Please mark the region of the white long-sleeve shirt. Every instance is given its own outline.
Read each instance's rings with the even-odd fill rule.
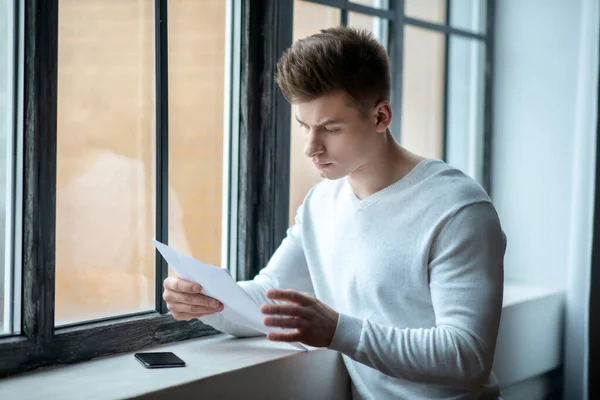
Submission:
[[[295,222],[268,264],[254,280],[239,283],[258,305],[271,301],[264,294],[270,288],[293,289],[311,293],[341,314],[330,348],[341,352],[352,381],[354,399],[478,399],[491,371],[501,311],[503,287],[503,261],[506,243],[497,214],[488,196],[476,182],[456,169],[439,160],[426,159],[400,180],[361,201],[355,196],[346,179],[321,182],[310,191],[298,211]],[[253,336],[257,332],[229,323],[219,313],[201,319],[217,329],[238,336]]]

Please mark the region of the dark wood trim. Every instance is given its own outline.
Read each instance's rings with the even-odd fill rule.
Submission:
[[[169,226],[168,222],[169,214],[168,194],[169,180],[169,120],[168,91],[168,7],[167,0],[155,0],[155,73],[156,107],[156,165],[160,167],[156,168],[156,206],[155,215],[157,240],[163,243],[168,243]],[[168,264],[156,249],[155,254],[155,309],[162,314],[169,312],[162,296],[163,292],[163,283],[168,275]]]
[[[3,339],[0,343],[0,378],[45,366],[67,364],[89,360],[94,358],[108,356],[126,352],[131,352],[152,346],[218,334],[219,332],[197,320],[189,321],[175,321],[171,315],[152,314],[138,316],[106,322],[87,324],[70,328],[59,328],[51,340],[47,341],[43,346],[31,339],[20,337]]]
[[[31,362],[33,360],[39,359],[39,354],[44,347],[39,346],[33,339],[22,337],[3,338],[0,342],[0,378],[6,377],[8,375],[28,370]]]
[[[23,292],[22,296],[23,312],[23,333],[41,346],[51,338],[54,329],[55,243],[56,152],[57,134],[57,74],[58,0],[26,0],[24,4],[25,8],[24,77],[24,124],[23,247]]]
[[[482,186],[487,192],[489,196],[492,196],[491,186],[492,178],[492,173],[491,168],[492,162],[493,130],[493,87],[494,77],[493,73],[494,67],[494,54],[495,26],[494,21],[496,0],[487,0],[486,34],[484,82],[484,121],[483,144]]]
[[[449,102],[449,61],[450,59],[451,35],[445,33],[444,38],[444,65],[443,92],[442,96],[443,100],[442,121],[442,159],[447,161],[448,143],[448,126],[449,120],[448,116]],[[445,25],[450,26],[451,22],[452,0],[446,0],[446,12]]]
[[[321,5],[326,6],[343,9],[344,7],[345,9],[348,0],[304,0],[304,1]]]
[[[429,30],[436,32],[447,34],[451,34],[466,38],[478,40],[485,41],[487,37],[485,34],[476,33],[461,29],[457,29],[452,27],[448,25],[443,25],[414,18],[405,16],[404,19],[404,23],[411,26]]]
[[[277,62],[283,51],[292,44],[293,0],[247,0],[243,7],[241,85],[239,184],[238,237],[238,280],[251,279],[264,267],[284,236],[288,225],[289,193],[289,165],[291,108],[279,90],[274,80]]]
[[[403,67],[404,45],[404,0],[398,0],[391,3],[395,16],[394,20],[389,22],[389,45],[390,63],[392,82],[392,86],[391,101],[393,113],[392,123],[390,128],[393,136],[399,143],[401,140],[401,130],[403,87]]]
[[[600,370],[600,315],[598,311],[600,308],[600,75],[597,90],[598,95],[597,114],[596,158],[593,230],[591,263],[590,280],[590,291],[588,315],[589,320],[588,337],[589,348],[588,359],[588,399],[596,399],[600,398],[600,381],[594,378],[599,376]]]
[[[396,16],[393,9],[387,9],[377,8],[356,3],[348,2],[347,4],[347,8],[349,12],[353,12],[389,20],[394,20]]]

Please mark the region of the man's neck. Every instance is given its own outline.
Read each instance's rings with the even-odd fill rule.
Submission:
[[[401,179],[425,158],[410,152],[398,144],[388,131],[384,140],[379,149],[374,155],[371,162],[349,175],[348,180],[352,188],[354,193],[359,199],[363,199],[387,187]]]

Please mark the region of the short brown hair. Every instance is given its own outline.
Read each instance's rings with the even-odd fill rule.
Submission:
[[[286,99],[292,104],[309,101],[321,96],[337,92],[345,92],[356,105],[365,110],[381,101],[389,101],[391,86],[389,59],[386,51],[368,31],[347,27],[336,27],[322,30],[318,33],[297,41],[283,54],[277,65],[276,81]]]

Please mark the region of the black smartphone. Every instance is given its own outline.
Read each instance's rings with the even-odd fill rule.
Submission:
[[[146,353],[136,353],[135,358],[139,360],[146,368],[162,368],[181,367],[185,367],[185,362],[178,357],[172,352],[148,352]]]

